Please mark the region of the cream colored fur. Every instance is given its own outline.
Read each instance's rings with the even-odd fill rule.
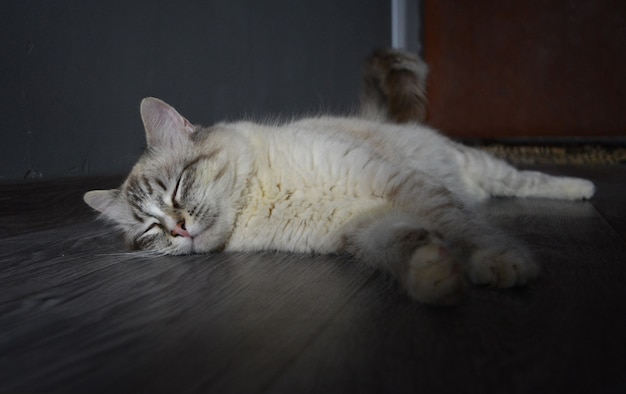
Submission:
[[[309,118],[279,125],[265,125],[247,122],[217,124],[210,128],[194,127],[171,107],[158,99],[146,98],[141,107],[149,148],[120,189],[88,192],[84,201],[120,226],[132,247],[169,254],[205,253],[218,250],[233,251],[277,250],[294,252],[347,253],[368,264],[394,275],[412,297],[425,302],[450,303],[457,300],[465,287],[465,276],[475,283],[506,287],[523,284],[537,275],[539,269],[525,247],[492,227],[474,214],[473,205],[490,196],[533,197],[572,199],[591,198],[594,186],[585,180],[519,171],[484,152],[457,144],[426,127],[416,124],[398,125],[358,118],[326,117]]]

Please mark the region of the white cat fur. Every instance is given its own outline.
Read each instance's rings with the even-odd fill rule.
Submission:
[[[279,125],[265,125],[248,122],[222,123],[207,129],[193,126],[170,106],[154,97],[142,101],[141,109],[149,148],[119,190],[93,191],[85,194],[85,201],[120,226],[128,239],[155,251],[170,254],[203,253],[219,250],[232,251],[278,250],[295,252],[348,253],[370,265],[394,274],[413,298],[426,302],[448,303],[456,300],[464,287],[464,273],[474,283],[505,287],[523,284],[537,275],[538,269],[526,248],[486,223],[472,212],[472,205],[491,196],[585,199],[593,195],[595,186],[589,181],[518,170],[484,152],[453,142],[427,127],[416,124],[399,125],[358,118],[324,117],[309,118]],[[164,184],[165,190],[157,194],[156,179]],[[203,214],[202,219],[190,212],[189,205]],[[188,205],[180,203],[184,191]]]

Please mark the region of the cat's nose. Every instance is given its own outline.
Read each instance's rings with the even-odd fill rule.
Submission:
[[[176,225],[171,231],[171,235],[175,237],[180,236],[188,238],[192,238],[192,237],[188,231],[186,230],[184,221],[179,221]]]

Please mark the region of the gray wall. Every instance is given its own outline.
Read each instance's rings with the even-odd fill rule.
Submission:
[[[45,1],[12,0],[3,2],[0,18],[1,109],[0,182],[91,175],[125,174],[144,148],[144,142],[138,108],[141,98],[148,96],[160,97],[174,106],[194,123],[210,124],[220,120],[244,117],[263,118],[323,111],[344,112],[357,106],[362,62],[372,49],[390,46],[390,4],[381,0],[294,0],[102,1],[67,0]]]

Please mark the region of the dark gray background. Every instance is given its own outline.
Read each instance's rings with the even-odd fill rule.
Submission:
[[[0,15],[1,105],[0,182],[125,173],[145,147],[138,109],[140,100],[146,96],[160,97],[174,106],[192,122],[205,124],[243,117],[262,119],[326,111],[338,113],[353,110],[358,103],[362,62],[372,49],[390,46],[390,2],[378,0],[293,0],[103,1],[64,0],[50,1],[4,1]]]

